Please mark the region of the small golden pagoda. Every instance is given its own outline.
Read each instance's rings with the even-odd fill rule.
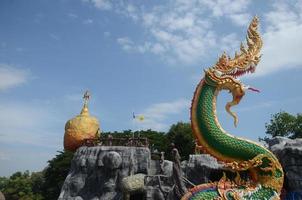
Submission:
[[[65,127],[64,144],[64,148],[65,150],[74,151],[82,145],[86,139],[94,139],[99,135],[100,129],[99,123],[98,119],[92,116],[90,116],[88,108],[88,100],[90,99],[90,95],[88,91],[86,91],[83,98],[84,100],[84,104],[80,114],[73,118],[67,121]]]

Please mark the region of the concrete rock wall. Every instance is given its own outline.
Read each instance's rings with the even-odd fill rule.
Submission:
[[[80,147],[75,154],[71,164],[71,169],[65,181],[58,200],[116,200],[125,199],[172,200],[177,199],[174,191],[175,185],[175,175],[173,172],[173,162],[165,160],[151,160],[150,149],[143,147],[103,146],[98,146],[94,147]],[[279,159],[285,171],[284,199],[293,200],[302,200],[302,139],[297,139],[293,140],[281,137],[277,137],[267,141],[268,147]],[[185,182],[187,187],[193,187],[189,184],[198,184],[207,183],[211,181],[218,181],[222,176],[224,171],[229,178],[236,175],[228,171],[212,156],[205,154],[190,155],[190,160],[181,162],[182,176],[190,182]],[[240,173],[243,178],[248,175],[245,173]],[[134,192],[134,196],[130,197],[130,192]],[[135,197],[135,192],[141,193]]]
[[[290,139],[282,137],[276,137],[267,141],[270,150],[277,156],[283,167],[285,174],[285,179],[284,188],[286,195],[285,199],[291,199],[295,200],[297,199],[302,200],[302,139]]]
[[[68,199],[69,200],[108,200],[113,199],[117,200],[123,198],[123,189],[121,185],[122,179],[131,175],[140,173],[143,174],[148,174],[148,170],[150,169],[150,161],[151,161],[149,149],[144,147],[134,147],[112,146],[97,146],[93,147],[82,147],[77,150],[71,163],[71,169],[65,181],[58,200]]]

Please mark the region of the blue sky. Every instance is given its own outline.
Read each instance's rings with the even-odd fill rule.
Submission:
[[[65,122],[80,112],[82,104],[82,95],[86,89],[90,90],[92,97],[89,105],[91,113],[100,119],[102,131],[134,129],[149,129],[167,131],[172,124],[182,120],[188,123],[190,102],[195,88],[199,80],[203,75],[203,69],[214,64],[221,53],[225,51],[233,55],[245,37],[247,26],[254,15],[259,15],[261,22],[260,31],[264,41],[263,56],[256,73],[243,79],[244,83],[259,89],[261,93],[247,93],[241,103],[234,109],[239,117],[239,126],[234,129],[232,119],[224,110],[225,102],[231,98],[229,94],[223,92],[218,98],[218,111],[219,119],[225,129],[238,136],[254,140],[265,135],[265,123],[269,121],[271,115],[282,110],[295,114],[301,111],[302,96],[299,82],[302,77],[302,56],[301,52],[302,40],[302,1],[196,0],[139,1],[105,0],[35,0],[21,1],[1,0],[0,5],[0,176],[7,176],[18,170],[38,171],[46,167],[46,162],[62,149]],[[132,122],[132,111],[146,115],[143,123]]]

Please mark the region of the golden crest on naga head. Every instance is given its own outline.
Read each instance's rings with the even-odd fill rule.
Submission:
[[[215,65],[206,70],[208,73],[207,75],[214,79],[213,81],[218,83],[219,79],[227,78],[231,78],[235,79],[240,76],[246,73],[251,73],[255,72],[257,64],[259,63],[261,56],[260,51],[262,47],[262,40],[258,31],[259,20],[257,16],[253,18],[253,19],[248,28],[247,32],[246,41],[246,46],[241,42],[240,48],[240,52],[235,52],[234,57],[231,57],[224,52],[219,58]]]
[[[65,150],[74,151],[81,146],[86,139],[95,139],[97,134],[100,130],[100,127],[99,122],[97,118],[90,115],[89,112],[88,105],[88,101],[90,97],[90,95],[88,91],[86,91],[83,98],[84,98],[84,104],[80,114],[73,118],[67,121],[65,125],[64,144],[64,148]]]

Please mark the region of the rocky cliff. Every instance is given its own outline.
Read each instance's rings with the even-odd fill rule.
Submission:
[[[291,199],[295,200],[297,199],[302,200],[302,139],[291,139],[280,137],[276,137],[267,141],[269,149],[277,156],[283,167],[284,173],[285,171],[284,195],[286,199]]]
[[[180,190],[177,190],[177,180],[181,179],[188,188],[194,185],[219,180],[224,172],[230,177],[235,176],[235,174],[225,170],[222,164],[218,163],[216,159],[207,154],[191,155],[189,160],[181,162],[181,173],[177,172],[175,163],[163,159],[159,160],[151,160],[151,155],[149,149],[145,147],[102,146],[97,146],[93,147],[80,147],[75,154],[71,164],[71,169],[65,181],[58,200],[115,200],[124,199],[171,200],[178,199]],[[269,149],[275,153],[283,166],[285,173],[285,181],[283,199],[294,200],[302,199],[302,139],[293,140],[281,137],[277,137],[267,141]],[[244,173],[240,173],[243,178],[248,175]]]
[[[66,199],[71,200],[87,200],[85,199],[96,200],[122,199],[126,192],[125,189],[130,189],[125,187],[138,187],[144,179],[143,175],[135,180],[133,185],[127,185],[128,182],[123,179],[136,174],[148,174],[150,167],[151,158],[149,149],[144,147],[134,147],[112,146],[96,146],[94,147],[82,147],[77,150],[71,163],[71,169],[63,185],[59,199],[60,200]]]

